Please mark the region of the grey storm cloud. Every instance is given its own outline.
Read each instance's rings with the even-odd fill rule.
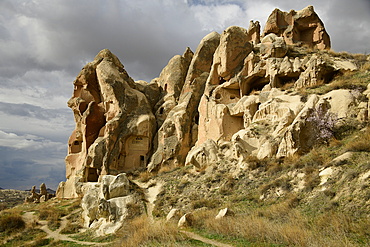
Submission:
[[[194,51],[202,38],[212,31],[221,32],[229,26],[235,25],[247,28],[250,20],[258,20],[263,25],[275,7],[287,12],[291,9],[299,10],[312,4],[323,21],[332,41],[332,48],[336,51],[346,51],[356,53],[370,53],[370,0],[332,0],[328,1],[266,0],[124,0],[0,0],[0,188],[27,188],[32,184],[38,185],[42,179],[56,185],[64,176],[64,165],[63,161],[66,151],[68,137],[74,128],[73,114],[66,104],[73,91],[73,81],[83,66],[92,60],[100,50],[107,48],[117,55],[133,79],[149,81],[159,75],[161,70],[174,55],[182,54],[188,46]]]
[[[33,151],[24,151],[20,153],[11,148],[5,147],[0,147],[0,156],[2,157],[0,169],[0,188],[10,188],[23,190],[25,189],[29,189],[34,185],[38,186],[44,182],[49,188],[56,189],[59,182],[65,180],[65,170],[64,161],[61,157],[67,153],[59,150],[45,148],[44,151],[38,153]],[[48,159],[40,159],[40,157],[45,156],[44,152],[48,152]]]
[[[39,106],[28,104],[22,103],[24,104],[15,104],[0,102],[0,112],[4,113],[6,115],[11,115],[20,116],[39,119],[40,120],[47,120],[59,118],[67,118],[65,117],[71,115],[71,111],[67,109],[63,108],[59,109],[45,109]]]

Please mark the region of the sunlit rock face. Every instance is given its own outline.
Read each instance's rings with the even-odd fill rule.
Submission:
[[[331,45],[330,41],[330,37],[326,31],[323,23],[315,12],[313,6],[309,6],[299,11],[292,10],[289,12],[284,12],[276,8],[270,15],[266,23],[263,33],[264,36],[273,33],[280,37],[283,37],[286,43],[290,45],[297,44],[303,44],[313,48],[316,48],[321,50],[326,49],[330,49]]]
[[[222,158],[236,160],[242,164],[244,158],[251,155],[261,159],[268,157],[283,157],[306,152],[312,148],[317,140],[318,126],[324,121],[332,121],[357,115],[365,122],[368,117],[368,104],[360,100],[363,95],[350,90],[338,90],[322,95],[301,95],[298,90],[329,83],[337,73],[348,70],[356,70],[357,66],[353,61],[334,56],[330,52],[318,50],[330,49],[330,40],[322,22],[310,6],[300,11],[283,12],[275,9],[269,18],[261,36],[259,22],[251,22],[248,29],[232,26],[221,33],[212,32],[203,38],[194,52],[187,48],[183,54],[174,56],[158,76],[149,83],[142,81],[135,82],[127,73],[119,60],[108,50],[101,51],[92,62],[84,67],[74,82],[74,92],[67,105],[73,110],[76,126],[69,139],[66,161],[66,182],[61,183],[57,192],[58,197],[70,198],[82,196],[84,183],[101,182],[104,175],[113,175],[141,170],[155,171],[165,167],[174,167],[191,164],[200,169]],[[361,109],[360,115],[355,109]]]
[[[120,61],[108,50],[102,50],[95,58],[93,62],[87,64],[82,70],[74,82],[74,89],[72,98],[68,102],[68,106],[73,110],[76,126],[68,141],[68,154],[66,158],[66,175],[67,181],[59,186],[57,193],[57,197],[76,197],[81,193],[79,183],[88,182],[97,182],[100,176],[108,174],[113,175],[145,167],[148,159],[156,126],[156,121],[146,96],[138,90],[136,84],[128,75]]]

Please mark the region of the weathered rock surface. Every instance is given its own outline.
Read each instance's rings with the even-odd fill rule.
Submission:
[[[178,222],[178,227],[180,228],[184,228],[189,227],[193,224],[194,218],[194,217],[191,213],[187,213],[183,215]]]
[[[236,214],[229,208],[224,208],[223,210],[222,208],[216,216],[215,219],[219,219],[223,218],[227,216],[232,216]]]
[[[142,196],[133,184],[127,179],[126,174],[122,173],[116,176],[108,175],[103,175],[100,182],[93,182],[85,183],[82,188],[84,196],[83,196],[81,204],[83,211],[82,215],[84,222],[84,226],[95,230],[98,235],[112,234],[121,227],[125,219],[134,215],[144,212],[144,205],[142,201]]]
[[[76,123],[76,127],[69,139],[68,154],[66,158],[66,173],[67,181],[58,186],[57,197],[71,198],[76,197],[81,193],[79,182],[96,182],[101,175],[112,174],[117,174],[146,166],[156,126],[155,118],[146,96],[138,90],[136,84],[128,75],[120,61],[108,50],[102,50],[95,58],[93,62],[87,64],[82,70],[74,82],[74,90],[72,98],[68,101],[68,106],[73,110]]]
[[[299,11],[283,12],[277,9],[271,14],[261,37],[259,22],[251,21],[248,30],[241,27],[231,26],[221,34],[213,32],[203,38],[194,54],[188,47],[182,55],[174,56],[156,79],[148,83],[144,81],[135,82],[128,75],[120,61],[108,50],[101,51],[92,62],[86,65],[75,80],[73,96],[68,103],[74,112],[76,127],[70,137],[66,165],[67,181],[60,184],[57,193],[58,197],[70,198],[82,195],[85,182],[104,182],[102,176],[141,170],[156,171],[166,166],[173,167],[190,164],[201,170],[226,158],[237,162],[239,168],[248,167],[246,158],[251,155],[261,159],[268,157],[284,157],[307,152],[319,141],[326,141],[328,133],[322,133],[318,130],[333,128],[334,121],[355,117],[364,123],[369,117],[369,105],[362,94],[353,89],[340,89],[322,95],[316,94],[306,95],[298,92],[308,87],[316,87],[331,81],[337,74],[358,69],[357,64],[326,51],[307,49],[304,45],[321,50],[330,48],[330,40],[322,22],[311,6]],[[117,189],[111,184],[103,199],[129,196],[125,188],[130,183],[122,178],[116,177]]]
[[[35,203],[44,202],[50,199],[56,195],[51,193],[50,192],[49,194],[45,184],[46,183],[42,183],[40,186],[39,194],[36,190],[36,186],[33,186],[31,190],[30,191],[31,195],[26,197],[25,200],[26,203],[32,202]]]
[[[197,122],[198,114],[197,109],[199,102],[204,90],[205,82],[208,76],[211,66],[212,57],[219,43],[220,35],[214,32],[202,39],[190,63],[189,67],[179,99],[178,104],[171,109],[162,125],[158,131],[156,138],[156,146],[154,147],[155,151],[147,168],[151,171],[163,165],[183,165],[187,154],[196,141],[197,137]]]
[[[298,43],[302,43],[307,45],[310,47],[314,47],[320,49],[330,49],[330,38],[326,31],[323,23],[315,12],[313,6],[308,6],[302,10],[298,11],[291,10],[289,13],[276,9],[272,12],[268,19],[264,29],[264,36],[270,33],[274,33],[280,37],[283,37],[286,43],[290,45]]]

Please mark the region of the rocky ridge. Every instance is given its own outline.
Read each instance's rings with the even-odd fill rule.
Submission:
[[[330,39],[321,21],[311,6],[299,11],[283,12],[277,9],[270,15],[261,37],[259,23],[251,21],[249,29],[233,26],[228,28],[221,34],[214,32],[203,38],[194,54],[188,47],[183,54],[173,57],[159,75],[149,83],[142,81],[135,82],[127,73],[118,58],[108,50],[101,51],[92,62],[84,67],[74,82],[74,93],[68,104],[73,111],[77,126],[69,138],[66,162],[67,181],[60,184],[57,193],[58,198],[73,198],[82,196],[86,227],[98,227],[103,234],[111,232],[118,228],[115,222],[122,222],[127,216],[127,204],[134,204],[142,199],[129,193],[136,185],[123,174],[146,170],[151,172],[178,167],[194,167],[197,172],[212,170],[215,164],[227,164],[226,172],[236,177],[252,167],[251,157],[261,160],[272,158],[283,159],[307,153],[318,143],[328,143],[335,129],[340,129],[354,122],[356,126],[365,126],[369,117],[368,90],[362,86],[328,91],[322,94],[315,93],[311,94],[304,93],[306,89],[323,86],[345,72],[358,70],[361,64],[354,58],[343,58],[330,51]],[[112,188],[117,188],[118,194],[114,194]]]

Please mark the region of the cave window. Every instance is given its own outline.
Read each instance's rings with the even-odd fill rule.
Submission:
[[[235,99],[235,96],[233,95],[231,96],[230,97],[231,100]]]
[[[221,94],[217,93],[215,97],[216,99],[220,99],[221,98]]]
[[[160,108],[159,113],[160,114],[162,115],[164,112],[164,108],[162,108],[164,107]]]
[[[199,122],[199,114],[198,113],[194,116],[194,120],[195,124],[197,124],[198,126]]]
[[[70,152],[73,153],[77,153],[81,152],[82,148],[82,142],[81,142],[77,140],[76,140],[72,143]]]
[[[223,84],[226,80],[222,77],[219,77],[219,84]]]
[[[164,87],[164,91],[167,91],[167,84],[165,84]]]
[[[140,156],[140,167],[144,167],[146,165],[145,162],[145,156],[141,155]]]
[[[87,171],[88,172],[87,177],[87,181],[90,182],[97,182],[98,180],[98,175],[97,170],[98,169],[89,167]]]

